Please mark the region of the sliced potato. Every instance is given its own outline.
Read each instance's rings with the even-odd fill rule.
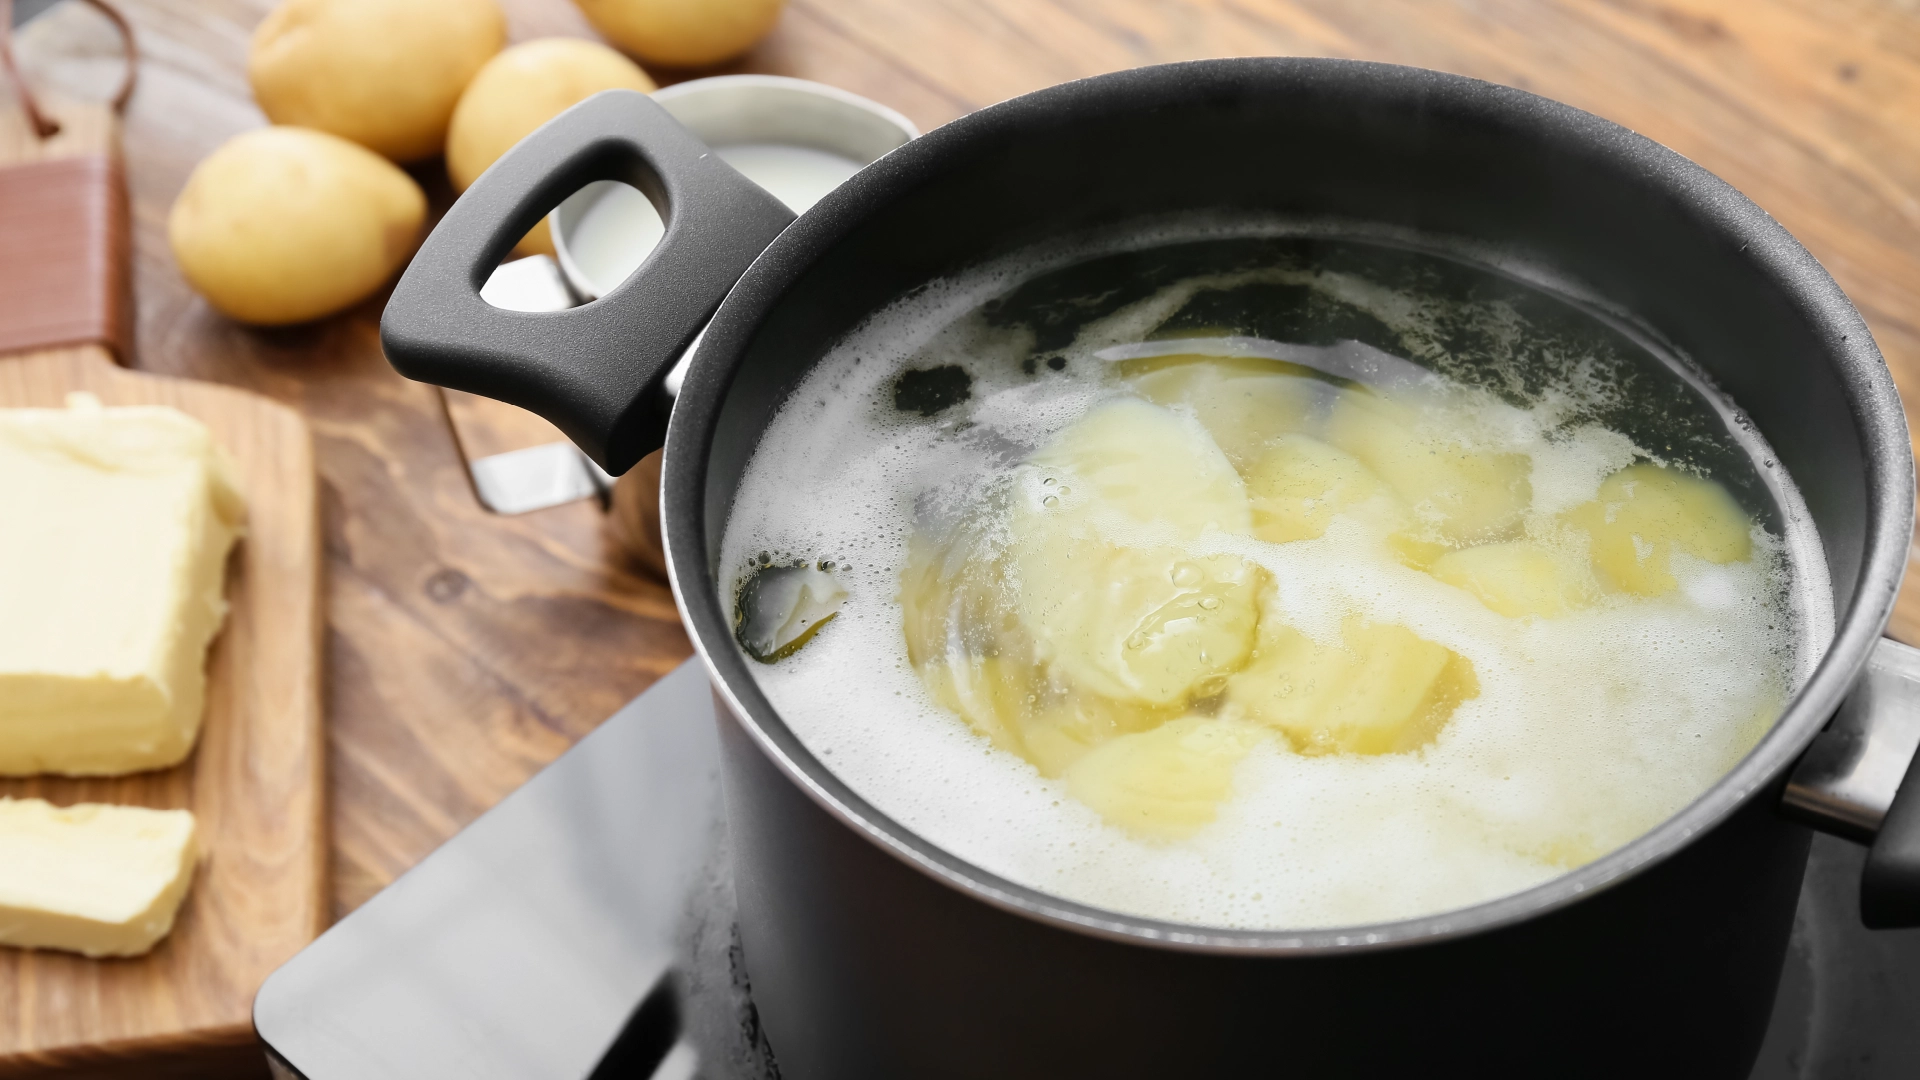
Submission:
[[[1257,652],[1248,666],[1227,681],[1227,714],[1278,729],[1303,753],[1343,752],[1377,754],[1414,750],[1432,740],[1457,704],[1478,694],[1471,663],[1443,646],[1418,637],[1405,627],[1348,618],[1338,647],[1320,644],[1269,614],[1262,621]]]
[[[1592,600],[1595,590],[1586,570],[1561,553],[1533,541],[1522,540],[1449,551],[1435,560],[1429,573],[1442,582],[1466,590],[1495,612],[1513,618],[1528,616],[1556,617],[1580,608]]]
[[[1170,721],[1150,731],[1117,737],[1082,757],[1064,773],[1070,793],[1102,815],[1108,822],[1148,839],[1169,840],[1186,837],[1215,818],[1218,805],[1231,795],[1234,768],[1268,734],[1250,724],[1190,716]]]
[[[907,563],[902,572],[900,595],[909,661],[917,667],[964,652],[985,653],[991,651],[993,628],[1003,620],[1001,597],[1006,593],[1001,567],[980,551],[975,537],[947,537],[944,544],[917,532],[909,541]]]
[[[1333,393],[1328,383],[1308,376],[1308,369],[1265,358],[1179,355],[1127,361],[1116,366],[1132,388],[1145,399],[1161,406],[1190,408],[1234,465],[1245,468],[1276,435],[1308,429],[1318,399]]]
[[[998,747],[1026,756],[1018,720],[1028,711],[1028,699],[1033,694],[1032,671],[1027,666],[1003,661],[1000,657],[956,657],[951,661],[935,661],[921,666],[920,671],[923,679],[938,701],[958,714],[979,732],[989,737]]]
[[[1387,545],[1401,564],[1419,570],[1428,571],[1440,557],[1453,549],[1446,544],[1432,539],[1427,530],[1423,529],[1416,524],[1411,524],[1391,534],[1386,539]]]
[[[1245,481],[1252,510],[1254,535],[1275,544],[1315,538],[1323,535],[1332,518],[1381,492],[1383,485],[1358,459],[1311,436],[1292,433],[1279,436],[1248,466]]]
[[[1605,585],[1622,592],[1651,597],[1669,592],[1678,585],[1668,566],[1674,550],[1720,565],[1747,560],[1751,554],[1750,518],[1721,484],[1660,466],[1644,463],[1621,470],[1602,483],[1597,499],[1566,512],[1563,520],[1589,534],[1592,568]]]
[[[1116,737],[1150,729],[1178,715],[1178,709],[1158,709],[1114,701],[1052,683],[1042,669],[1019,657],[994,656],[990,657],[959,657],[921,667],[921,675],[938,700],[999,746],[1028,760],[1045,776],[1056,777],[1091,750]]]
[[[1071,499],[1075,480],[1086,487],[1083,493],[1140,522],[1168,523],[1183,540],[1196,537],[1210,528],[1231,533],[1248,533],[1252,523],[1244,489],[1238,474],[1207,433],[1167,409],[1128,397],[1098,406],[1030,458],[1045,480],[1038,498]]]
[[[1040,654],[1062,678],[1107,697],[1159,707],[1218,690],[1213,684],[1244,662],[1253,644],[1260,570],[1236,557],[1191,558],[1177,548],[1128,548],[1077,536],[1069,514],[1021,527],[1017,558],[1020,619],[1040,645]]]
[[[1456,442],[1424,434],[1417,409],[1366,390],[1342,390],[1327,423],[1327,441],[1357,458],[1388,484],[1441,539],[1457,546],[1512,538],[1520,529],[1521,519],[1531,502],[1531,460],[1524,454],[1474,451]]]
[[[1276,544],[1321,537],[1335,516],[1353,513],[1385,533],[1385,542],[1396,559],[1404,565],[1425,571],[1452,548],[1434,537],[1434,530],[1422,526],[1398,496],[1360,461],[1344,451],[1304,434],[1285,434],[1276,438],[1246,470],[1245,481],[1253,514],[1254,535]]]
[[[1252,645],[1260,570],[1235,556],[1196,557],[1154,536],[1188,539],[1212,530],[1246,532],[1251,516],[1239,478],[1205,433],[1164,409],[1129,398],[1099,407],[1035,455],[1019,481],[1010,518],[1012,564],[1019,619],[1038,645],[1039,655],[1065,680],[1105,697],[1162,707],[1209,690],[1213,682],[1241,665]]]

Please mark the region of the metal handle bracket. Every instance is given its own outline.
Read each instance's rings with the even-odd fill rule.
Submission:
[[[1873,843],[1920,746],[1920,650],[1886,638],[1880,639],[1853,693],[1805,753],[1789,779],[1783,802],[1787,815],[1823,831],[1864,844]]]
[[[1807,751],[1791,775],[1783,800],[1783,810],[1791,817],[1826,832],[1870,846],[1861,889],[1862,921],[1871,928],[1920,927],[1920,782],[1907,783],[1920,743],[1920,650],[1883,638],[1877,645],[1854,692]]]

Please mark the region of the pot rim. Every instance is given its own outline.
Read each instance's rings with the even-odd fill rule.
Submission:
[[[1005,911],[1073,932],[1141,945],[1229,955],[1313,955],[1429,943],[1493,930],[1552,912],[1634,877],[1670,857],[1774,785],[1842,703],[1891,614],[1906,560],[1914,513],[1913,463],[1903,410],[1891,376],[1862,317],[1815,258],[1767,213],[1715,175],[1677,153],[1610,121],[1531,93],[1453,74],[1364,61],[1305,58],[1236,58],[1144,67],[1060,84],[969,114],[904,145],[861,172],[783,232],[742,277],[711,321],[671,416],[663,461],[661,507],[668,573],[680,614],[720,696],[762,753],[828,813],[890,854],[934,879]],[[1611,854],[1525,890],[1465,908],[1385,923],[1297,930],[1245,930],[1176,923],[1122,914],[1019,885],[934,846],[877,809],[808,752],[761,692],[732,637],[705,552],[707,452],[740,355],[787,289],[866,216],[860,208],[880,205],[932,178],[949,150],[1006,125],[1133,107],[1195,89],[1223,88],[1257,75],[1451,98],[1512,126],[1572,138],[1625,162],[1706,227],[1736,239],[1748,264],[1797,300],[1847,396],[1867,460],[1868,516],[1858,584],[1822,659],[1768,734],[1710,789],[1656,827]]]

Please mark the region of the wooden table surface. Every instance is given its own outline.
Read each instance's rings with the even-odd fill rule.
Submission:
[[[234,133],[262,124],[243,77],[247,39],[271,0],[117,0],[137,27],[146,60],[125,136],[137,228],[138,367],[247,387],[298,407],[312,420],[322,484],[329,613],[327,696],[335,916],[349,912],[690,653],[667,589],[620,558],[595,507],[585,502],[507,519],[477,506],[432,389],[403,380],[385,365],[376,336],[383,294],[344,315],[296,329],[265,332],[238,327],[214,313],[186,287],[163,238],[166,212],[195,162]],[[1439,68],[1525,88],[1588,109],[1653,137],[1719,173],[1776,216],[1822,260],[1865,313],[1910,403],[1920,399],[1920,0],[1024,0],[791,0],[774,34],[725,70],[788,74],[841,86],[895,107],[927,130],[973,109],[1056,82],[1141,64],[1235,54],[1299,54],[1356,57]],[[567,0],[505,0],[513,38],[592,34]],[[64,39],[63,77],[96,68],[101,88],[111,82],[105,29]],[[1920,642],[1920,575],[1903,596],[1902,634]],[[436,161],[416,170],[441,208],[448,188]],[[708,73],[655,72],[662,82]]]

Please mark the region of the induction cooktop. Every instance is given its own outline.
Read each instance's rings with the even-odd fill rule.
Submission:
[[[579,744],[268,978],[255,1002],[255,1022],[277,1076],[310,1080],[518,1080],[522,1078],[764,1080],[780,1077],[778,1063],[758,1024],[736,932],[710,692],[702,666],[691,660],[630,703]],[[1920,930],[1871,932],[1858,925],[1857,890],[1864,850],[1842,841],[1816,837],[1773,1021],[1753,1080],[1907,1080],[1920,1075]]]

